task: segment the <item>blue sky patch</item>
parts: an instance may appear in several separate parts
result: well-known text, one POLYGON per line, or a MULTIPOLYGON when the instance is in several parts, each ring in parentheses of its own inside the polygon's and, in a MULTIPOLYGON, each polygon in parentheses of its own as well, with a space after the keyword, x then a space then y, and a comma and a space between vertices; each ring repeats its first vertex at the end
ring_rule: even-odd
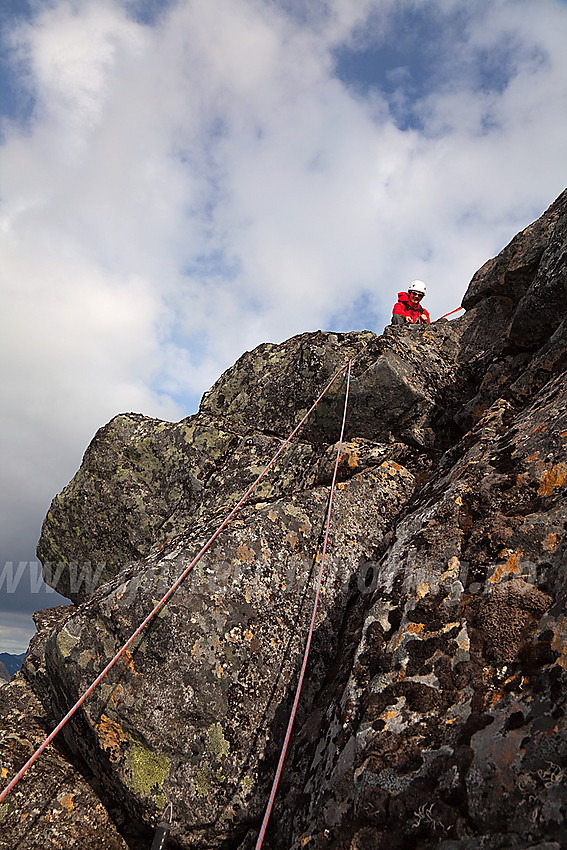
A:
POLYGON ((0 115, 19 122, 23 122, 28 119, 33 109, 34 101, 33 97, 22 83, 21 76, 21 68, 14 61, 14 54, 10 44, 10 35, 14 27, 23 21, 32 17, 32 9, 28 0, 1 0, 0 15, 0 115))
POLYGON ((437 9, 433 15, 429 7, 409 10, 399 7, 392 12, 385 33, 379 38, 376 34, 377 25, 370 20, 366 29, 358 32, 351 45, 343 45, 334 50, 335 74, 345 85, 361 96, 367 96, 376 90, 388 101, 393 118, 401 129, 424 129, 417 104, 426 97, 445 88, 461 87, 478 91, 502 93, 514 75, 519 57, 525 56, 525 49, 513 39, 476 50, 468 43, 467 23, 470 13, 464 7, 445 14, 437 9))
POLYGON ((123 0, 125 9, 133 20, 145 25, 154 26, 165 16, 172 6, 176 5, 176 0, 123 0))

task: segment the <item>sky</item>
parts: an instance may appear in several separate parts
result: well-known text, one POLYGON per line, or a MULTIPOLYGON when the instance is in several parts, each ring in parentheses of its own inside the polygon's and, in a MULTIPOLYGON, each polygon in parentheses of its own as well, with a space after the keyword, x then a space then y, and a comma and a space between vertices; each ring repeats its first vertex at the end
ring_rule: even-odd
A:
POLYGON ((425 304, 434 318, 458 306, 474 272, 546 209, 567 185, 567 3, 553 0, 221 0, 0 0, 0 254, 2 391, 0 395, 0 651, 22 653, 34 631, 30 613, 65 601, 41 583, 35 549, 49 501, 71 480, 95 431, 117 413, 135 411, 174 422, 197 411, 201 395, 246 349, 316 329, 383 331, 397 293, 418 277, 428 284, 425 304))

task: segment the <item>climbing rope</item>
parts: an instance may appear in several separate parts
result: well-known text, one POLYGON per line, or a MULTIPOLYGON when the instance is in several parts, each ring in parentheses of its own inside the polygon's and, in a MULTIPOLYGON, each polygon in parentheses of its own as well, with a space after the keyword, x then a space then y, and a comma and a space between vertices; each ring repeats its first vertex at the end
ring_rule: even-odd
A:
POLYGON ((350 377, 350 366, 352 361, 348 360, 334 375, 309 409, 265 467, 238 502, 194 558, 117 653, 43 742, 0 794, 0 804, 85 701, 118 660, 126 651, 147 625, 165 604, 203 555, 241 507, 252 492, 269 470, 340 375, 348 368, 350 377))
POLYGON ((321 562, 313 610, 300 673, 293 704, 283 745, 260 832, 254 850, 260 850, 262 845, 277 789, 283 766, 301 692, 311 644, 322 583, 329 533, 335 487, 344 434, 348 404, 352 359, 348 364, 348 368, 342 424, 330 492, 321 562))
POLYGON ((454 314, 455 313, 459 312, 464 309, 463 307, 459 307, 443 315, 434 321, 433 324, 441 320, 442 319, 454 314))
MULTIPOLYGON (((2 802, 86 700, 106 675, 165 604, 244 503, 278 458, 337 379, 344 371, 348 370, 343 417, 337 454, 331 487, 321 565, 312 617, 295 697, 277 769, 261 829, 256 846, 256 850, 261 847, 270 815, 289 741, 304 678, 315 622, 326 556, 334 492, 345 427, 352 365, 369 343, 365 343, 353 358, 339 368, 306 413, 248 489, 194 558, 116 654, 8 784, 0 793, 0 803, 2 802)), ((171 825, 164 822, 158 826, 160 846, 164 848, 171 825)), ((438 318, 445 318, 463 308, 458 308, 438 318)))

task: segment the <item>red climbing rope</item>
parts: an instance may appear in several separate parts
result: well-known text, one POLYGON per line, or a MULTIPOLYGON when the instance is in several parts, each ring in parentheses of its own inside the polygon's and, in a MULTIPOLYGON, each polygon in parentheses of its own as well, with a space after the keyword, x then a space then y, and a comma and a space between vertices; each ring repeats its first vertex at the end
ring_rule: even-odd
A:
POLYGON ((300 696, 310 649, 322 583, 329 532, 336 479, 342 446, 347 413, 352 359, 348 364, 348 368, 343 417, 337 453, 331 486, 320 570, 311 621, 306 643, 302 665, 287 729, 271 791, 260 832, 254 850, 260 850, 262 845, 282 770, 300 696))
POLYGON ((437 319, 432 323, 434 323, 441 320, 442 319, 454 314, 464 309, 463 307, 459 307, 443 315, 437 319))
POLYGON ((119 650, 114 657, 88 688, 6 787, 0 794, 0 804, 22 777, 85 701, 95 688, 151 620, 163 606, 229 522, 271 467, 339 376, 348 368, 349 380, 351 361, 347 361, 335 374, 307 412, 252 484, 191 562, 185 569, 128 640, 119 650))

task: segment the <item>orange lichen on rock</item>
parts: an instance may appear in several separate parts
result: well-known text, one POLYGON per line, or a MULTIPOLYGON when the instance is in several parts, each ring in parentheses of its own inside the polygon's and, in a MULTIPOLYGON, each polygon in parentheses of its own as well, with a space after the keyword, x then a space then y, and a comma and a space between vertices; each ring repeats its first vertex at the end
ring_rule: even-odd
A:
POLYGON ((59 804, 68 811, 72 810, 74 806, 74 794, 70 793, 58 799, 59 804))
POLYGON ((133 658, 131 651, 126 650, 123 654, 124 663, 128 670, 132 673, 136 674, 138 672, 135 670, 133 658))
POLYGON ((120 759, 121 751, 121 744, 127 740, 127 737, 119 724, 109 718, 107 715, 103 714, 97 726, 98 733, 103 749, 109 753, 110 761, 115 762, 120 759))
POLYGON ((255 552, 250 548, 243 542, 241 542, 237 549, 237 555, 240 560, 249 563, 253 563, 255 559, 255 552))
POLYGON ((497 584, 502 581, 503 578, 509 575, 521 575, 521 559, 523 556, 523 552, 519 551, 512 551, 506 550, 502 555, 506 558, 505 562, 497 565, 489 580, 492 584, 497 584))
POLYGON ((564 486, 567 480, 567 465, 561 462, 549 469, 544 471, 542 475, 540 485, 538 489, 538 495, 551 496, 556 488, 564 486))
POLYGON ((354 446, 351 444, 345 444, 341 452, 339 460, 339 465, 346 465, 351 469, 356 469, 360 463, 360 453, 359 448, 354 446))

